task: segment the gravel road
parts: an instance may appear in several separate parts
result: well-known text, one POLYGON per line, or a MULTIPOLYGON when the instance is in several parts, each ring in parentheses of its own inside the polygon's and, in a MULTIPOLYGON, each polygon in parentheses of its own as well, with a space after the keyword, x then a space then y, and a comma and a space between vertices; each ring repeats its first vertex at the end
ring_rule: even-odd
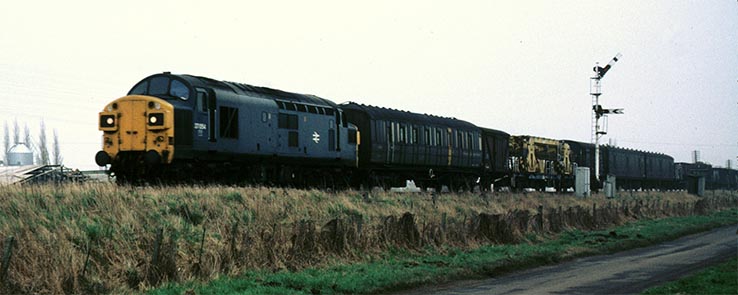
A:
POLYGON ((707 232, 692 235, 658 245, 621 252, 615 254, 587 257, 556 265, 541 267, 483 280, 454 282, 446 285, 427 287, 408 291, 401 294, 472 294, 476 295, 483 294, 628 294, 639 293, 647 288, 685 276, 713 264, 721 262, 738 255, 738 238, 735 224, 707 232))

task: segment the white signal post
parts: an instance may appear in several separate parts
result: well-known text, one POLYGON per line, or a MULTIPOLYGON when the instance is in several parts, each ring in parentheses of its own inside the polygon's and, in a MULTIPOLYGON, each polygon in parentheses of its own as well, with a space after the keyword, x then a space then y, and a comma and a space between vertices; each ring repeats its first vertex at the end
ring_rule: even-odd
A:
POLYGON ((599 161, 599 141, 602 135, 607 134, 606 130, 601 130, 599 119, 608 114, 623 114, 623 109, 603 109, 599 102, 599 97, 601 94, 601 80, 613 65, 623 56, 619 53, 604 67, 600 67, 598 62, 593 69, 596 74, 590 81, 590 93, 592 97, 592 136, 591 141, 595 146, 594 173, 597 184, 600 185, 599 172, 600 168, 599 161))

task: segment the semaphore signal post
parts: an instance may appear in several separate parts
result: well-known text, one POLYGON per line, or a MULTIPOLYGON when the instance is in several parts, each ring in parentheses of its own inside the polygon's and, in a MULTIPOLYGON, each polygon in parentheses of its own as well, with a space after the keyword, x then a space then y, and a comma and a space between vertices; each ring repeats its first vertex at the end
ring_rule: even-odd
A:
POLYGON ((604 109, 599 103, 599 98, 602 93, 601 90, 601 80, 604 76, 621 57, 622 56, 619 52, 605 67, 600 67, 598 62, 593 69, 596 75, 590 78, 590 93, 592 97, 592 136, 591 141, 595 146, 594 173, 596 181, 600 186, 600 180, 599 173, 600 169, 599 160, 599 141, 601 137, 607 133, 606 128, 602 128, 600 121, 601 118, 606 118, 608 114, 623 114, 623 109, 604 109))

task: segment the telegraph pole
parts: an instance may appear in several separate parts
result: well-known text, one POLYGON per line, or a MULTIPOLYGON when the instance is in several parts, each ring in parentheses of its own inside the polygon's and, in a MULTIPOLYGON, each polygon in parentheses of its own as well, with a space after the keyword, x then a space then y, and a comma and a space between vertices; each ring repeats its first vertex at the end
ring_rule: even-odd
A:
POLYGON ((600 181, 599 174, 600 170, 599 139, 608 132, 600 126, 600 118, 604 117, 608 114, 622 114, 624 109, 603 109, 599 102, 599 97, 602 93, 601 90, 601 80, 613 65, 619 60, 622 55, 619 53, 604 67, 600 67, 598 62, 593 69, 595 76, 591 77, 590 84, 590 93, 592 97, 592 136, 591 140, 595 147, 595 154, 594 173, 597 184, 600 185, 600 181))

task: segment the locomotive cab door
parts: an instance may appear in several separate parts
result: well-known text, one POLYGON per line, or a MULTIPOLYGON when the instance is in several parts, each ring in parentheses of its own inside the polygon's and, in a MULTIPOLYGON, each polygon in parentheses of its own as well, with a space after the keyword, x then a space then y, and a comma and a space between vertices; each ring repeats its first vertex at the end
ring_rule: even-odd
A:
POLYGON ((197 88, 197 98, 195 108, 193 124, 194 149, 199 151, 210 150, 214 149, 215 141, 216 143, 215 124, 216 121, 215 114, 216 107, 215 102, 215 95, 212 90, 208 89, 197 88))

